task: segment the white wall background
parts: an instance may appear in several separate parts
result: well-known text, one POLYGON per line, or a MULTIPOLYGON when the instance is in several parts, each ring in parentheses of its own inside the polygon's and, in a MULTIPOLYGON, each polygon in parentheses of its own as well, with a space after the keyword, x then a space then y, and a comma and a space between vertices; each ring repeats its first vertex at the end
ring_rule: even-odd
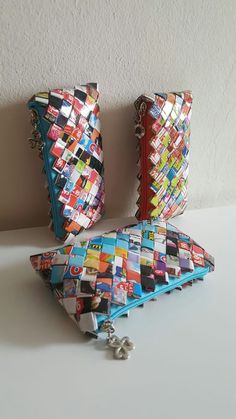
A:
POLYGON ((136 143, 133 133, 133 102, 139 94, 160 91, 191 89, 194 94, 189 207, 193 208, 228 205, 236 202, 236 58, 235 54, 236 34, 236 0, 26 0, 0 0, 1 68, 0 104, 1 160, 0 166, 1 184, 0 229, 6 229, 46 224, 48 220, 46 194, 43 188, 44 178, 41 174, 41 163, 34 152, 29 149, 26 138, 30 135, 30 127, 25 102, 35 92, 49 88, 73 86, 82 82, 98 81, 100 85, 106 179, 106 198, 107 216, 132 215, 136 208, 136 143))

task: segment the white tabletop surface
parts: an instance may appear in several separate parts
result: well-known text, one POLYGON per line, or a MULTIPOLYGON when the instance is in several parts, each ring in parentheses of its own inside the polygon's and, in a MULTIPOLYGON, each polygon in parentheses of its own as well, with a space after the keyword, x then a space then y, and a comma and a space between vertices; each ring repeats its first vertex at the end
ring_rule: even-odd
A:
MULTIPOLYGON (((206 276, 205 280, 183 290, 159 297, 158 301, 147 303, 144 308, 134 309, 128 319, 122 318, 116 322, 117 334, 130 336, 137 346, 129 361, 114 361, 111 352, 105 348, 102 340, 90 340, 82 335, 31 268, 29 261, 30 254, 38 253, 58 244, 51 233, 45 227, 10 231, 0 233, 1 250, 0 311, 0 419, 81 419, 120 418, 175 419, 236 419, 236 314, 236 262, 236 207, 188 211, 171 222, 187 233, 216 258, 216 271, 206 276)), ((113 220, 102 220, 92 229, 80 237, 87 237, 126 224, 133 219, 113 220)))

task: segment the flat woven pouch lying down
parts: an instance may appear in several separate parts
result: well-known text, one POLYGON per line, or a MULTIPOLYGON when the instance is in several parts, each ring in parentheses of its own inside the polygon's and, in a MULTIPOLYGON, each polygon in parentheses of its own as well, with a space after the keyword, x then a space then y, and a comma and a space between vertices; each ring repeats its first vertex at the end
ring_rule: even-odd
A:
POLYGON ((209 272, 214 270, 214 259, 199 245, 187 235, 183 233, 171 224, 160 221, 145 221, 117 229, 74 245, 68 245, 55 250, 31 256, 30 260, 34 269, 38 272, 72 320, 78 325, 82 332, 91 334, 95 336, 102 331, 108 333, 108 344, 115 348, 115 356, 122 359, 126 359, 134 345, 126 336, 123 340, 114 335, 113 320, 127 313, 133 308, 164 293, 201 279, 209 272))

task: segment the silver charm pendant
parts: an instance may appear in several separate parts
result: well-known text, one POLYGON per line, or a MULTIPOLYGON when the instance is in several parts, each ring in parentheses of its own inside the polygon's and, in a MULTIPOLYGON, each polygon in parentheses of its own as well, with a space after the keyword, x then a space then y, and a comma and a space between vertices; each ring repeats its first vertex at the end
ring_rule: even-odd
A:
POLYGON ((108 346, 114 349, 114 356, 116 359, 120 359, 125 360, 130 358, 130 354, 129 352, 134 349, 136 348, 130 338, 126 336, 122 338, 117 337, 116 335, 112 335, 108 340, 108 346))
POLYGON ((135 345, 134 344, 129 337, 125 336, 126 337, 120 338, 112 333, 116 332, 115 331, 114 326, 111 320, 107 320, 103 323, 102 328, 102 330, 108 334, 107 339, 107 344, 110 348, 114 349, 114 358, 117 359, 121 360, 125 360, 130 358, 130 351, 135 349, 135 345))

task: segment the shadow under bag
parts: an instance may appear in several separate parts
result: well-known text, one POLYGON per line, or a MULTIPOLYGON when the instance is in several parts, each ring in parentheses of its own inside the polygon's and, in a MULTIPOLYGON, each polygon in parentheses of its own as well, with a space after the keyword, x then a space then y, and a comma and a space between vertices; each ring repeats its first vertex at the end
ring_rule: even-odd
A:
POLYGON ((138 190, 139 194, 139 198, 137 202, 138 208, 136 215, 139 220, 154 218, 158 218, 165 220, 183 213, 187 203, 188 167, 190 136, 190 124, 192 100, 192 95, 190 91, 175 93, 156 93, 153 98, 143 95, 138 98, 135 103, 137 114, 136 126, 135 132, 138 139, 139 157, 139 176, 140 184, 138 190))
POLYGON ((52 227, 57 238, 64 241, 69 234, 76 235, 82 230, 90 227, 99 220, 103 212, 104 202, 103 154, 100 127, 97 83, 91 83, 71 89, 55 89, 34 95, 28 103, 31 114, 33 128, 31 142, 32 147, 38 146, 44 164, 51 207, 52 227))

